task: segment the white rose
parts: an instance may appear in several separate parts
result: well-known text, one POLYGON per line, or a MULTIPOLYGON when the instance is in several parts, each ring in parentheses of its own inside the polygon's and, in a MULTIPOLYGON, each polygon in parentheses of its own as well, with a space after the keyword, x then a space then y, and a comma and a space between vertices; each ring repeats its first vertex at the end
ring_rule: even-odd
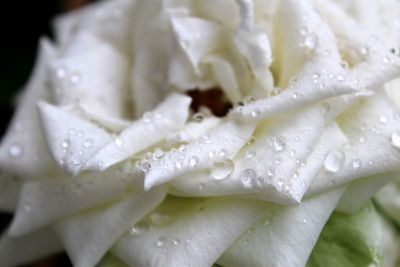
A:
POLYGON ((65 249, 75 267, 95 267, 108 252, 121 260, 106 257, 102 262, 103 266, 165 266, 206 267, 217 263, 222 266, 263 266, 268 267, 333 266, 346 263, 381 264, 381 255, 389 255, 385 266, 392 266, 396 260, 396 234, 370 205, 364 206, 384 184, 397 178, 400 167, 400 96, 398 92, 400 72, 400 3, 395 0, 370 1, 292 0, 169 0, 157 1, 113 0, 94 4, 58 18, 55 23, 56 41, 42 40, 37 65, 0 148, 1 187, 0 208, 15 213, 14 220, 0 241, 0 266, 13 266, 65 249), (220 88, 224 95, 224 102, 235 106, 223 118, 212 115, 206 107, 190 119, 193 88, 206 93, 209 88, 220 88), (357 232, 356 249, 369 248, 353 257, 340 240, 351 238, 357 232), (332 244, 340 248, 327 255, 323 248, 332 244))

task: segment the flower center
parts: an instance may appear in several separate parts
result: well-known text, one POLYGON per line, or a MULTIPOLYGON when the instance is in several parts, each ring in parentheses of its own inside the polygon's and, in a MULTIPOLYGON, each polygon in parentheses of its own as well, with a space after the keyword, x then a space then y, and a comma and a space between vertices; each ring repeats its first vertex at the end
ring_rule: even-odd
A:
POLYGON ((217 88, 212 88, 205 90, 194 89, 187 92, 187 95, 192 98, 191 108, 194 113, 199 112, 201 107, 205 107, 209 108, 212 113, 216 116, 221 117, 225 116, 232 107, 232 105, 227 98, 224 93, 220 88, 216 87, 217 88))

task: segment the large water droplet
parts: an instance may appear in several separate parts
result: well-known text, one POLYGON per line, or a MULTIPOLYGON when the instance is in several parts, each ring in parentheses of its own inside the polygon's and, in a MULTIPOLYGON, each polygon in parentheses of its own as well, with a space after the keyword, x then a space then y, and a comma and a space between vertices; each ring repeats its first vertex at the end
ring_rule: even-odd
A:
POLYGON ((223 159, 225 160, 216 161, 211 171, 211 175, 214 179, 219 180, 221 180, 227 177, 233 172, 234 168, 234 164, 232 160, 228 159, 223 159))
POLYGON ((340 151, 335 149, 331 151, 330 151, 325 158, 324 162, 324 166, 327 171, 331 172, 335 172, 339 171, 342 167, 345 159, 345 155, 340 151))

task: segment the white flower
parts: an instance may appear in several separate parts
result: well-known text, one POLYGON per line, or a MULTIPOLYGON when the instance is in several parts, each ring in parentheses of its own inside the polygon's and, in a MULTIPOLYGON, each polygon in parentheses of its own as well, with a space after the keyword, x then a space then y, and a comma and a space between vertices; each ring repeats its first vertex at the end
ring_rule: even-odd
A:
MULTIPOLYGON (((130 266, 179 266, 205 267, 218 263, 222 266, 298 267, 305 266, 333 266, 331 261, 319 263, 315 253, 324 254, 325 237, 335 231, 338 220, 348 232, 355 231, 372 256, 363 258, 366 264, 379 264, 380 255, 389 255, 385 266, 393 266, 397 256, 390 248, 394 246, 397 235, 369 205, 362 214, 359 209, 388 181, 397 179, 400 166, 400 97, 399 92, 400 62, 400 3, 395 0, 369 1, 293 0, 161 0, 157 1, 111 0, 91 5, 55 19, 56 41, 42 40, 35 70, 0 148, 0 208, 15 213, 14 220, 0 241, 0 266, 14 266, 65 249, 75 267, 94 267, 109 252, 130 266), (207 112, 194 115, 191 95, 194 89, 206 92, 211 88, 221 88, 225 101, 235 105, 224 117, 217 117, 207 112), (331 223, 326 224, 334 209, 351 215, 332 216, 331 223), (383 239, 379 233, 384 225, 383 239)), ((394 216, 398 204, 381 196, 378 200, 394 216)), ((352 257, 333 253, 340 262, 351 262, 352 257)))

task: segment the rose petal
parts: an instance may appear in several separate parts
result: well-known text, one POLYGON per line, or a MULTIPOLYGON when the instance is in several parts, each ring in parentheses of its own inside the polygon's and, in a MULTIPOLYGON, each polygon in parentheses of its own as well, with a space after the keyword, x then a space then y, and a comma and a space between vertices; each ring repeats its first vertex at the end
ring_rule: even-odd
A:
POLYGON ((71 260, 76 267, 95 266, 111 246, 128 230, 129 226, 136 223, 162 202, 166 195, 166 188, 160 187, 145 193, 139 194, 134 193, 129 195, 122 200, 103 209, 99 209, 83 212, 66 219, 56 224, 56 230, 71 260))
POLYGON ((102 117, 110 117, 123 118, 127 115, 126 106, 127 92, 128 64, 127 60, 114 48, 106 42, 100 39, 91 33, 87 32, 79 32, 74 38, 61 57, 57 60, 53 61, 50 68, 51 72, 51 82, 54 96, 58 104, 64 106, 82 107, 84 110, 90 109, 100 123, 102 117))
POLYGON ((164 183, 172 179, 196 170, 206 169, 212 167, 214 161, 219 160, 232 159, 248 140, 254 129, 254 124, 249 124, 233 122, 228 121, 215 128, 201 138, 182 147, 182 151, 172 151, 168 153, 159 161, 154 160, 149 162, 151 167, 145 178, 145 188, 148 189, 153 186, 159 184, 164 183))
POLYGON ((218 261, 221 265, 234 267, 245 266, 259 267, 270 266, 278 267, 295 266, 305 266, 309 256, 318 239, 320 233, 343 192, 343 189, 338 189, 307 200, 299 206, 278 208, 271 214, 266 215, 260 220, 245 234, 240 237, 222 256, 218 261))
POLYGON ((9 234, 15 236, 19 236, 33 231, 75 212, 89 208, 102 203, 106 203, 114 201, 126 191, 133 188, 133 180, 143 178, 135 169, 131 169, 122 173, 123 169, 115 168, 101 173, 91 173, 80 176, 79 179, 59 178, 25 183, 22 188, 20 198, 15 216, 9 230, 9 234))
POLYGON ((20 265, 29 263, 33 261, 52 254, 60 252, 63 250, 62 244, 60 243, 58 238, 52 229, 47 228, 21 237, 12 237, 5 234, 1 237, 0 242, 0 262, 1 266, 6 267, 18 266, 20 265))
POLYGON ((393 173, 380 174, 373 176, 360 179, 350 183, 341 199, 340 200, 336 208, 339 211, 345 213, 355 213, 363 206, 383 187, 390 181, 400 176, 398 172, 393 173))
POLYGON ((135 155, 137 153, 161 141, 172 132, 182 128, 187 120, 191 98, 174 93, 167 97, 154 111, 145 113, 142 118, 136 121, 129 127, 122 132, 111 142, 95 154, 85 165, 85 169, 90 170, 100 170, 102 171, 115 164, 135 155))
POLYGON ((61 170, 62 168, 68 175, 75 175, 79 173, 81 169, 88 160, 105 145, 113 140, 112 139, 111 135, 101 128, 94 124, 78 117, 65 111, 60 108, 51 105, 44 102, 40 102, 39 107, 40 117, 48 147, 52 156, 61 170))
MULTIPOLYGON (((297 179, 300 173, 295 173, 299 164, 305 160, 312 149, 317 143, 322 133, 324 125, 324 117, 319 107, 312 107, 296 114, 284 115, 262 125, 255 133, 254 143, 244 148, 233 161, 234 167, 224 179, 215 179, 212 172, 221 168, 218 164, 211 168, 209 172, 193 173, 173 181, 173 186, 179 190, 190 194, 204 196, 242 194, 260 192, 271 201, 286 204, 300 201, 302 196, 301 192, 307 188, 307 184, 312 180, 313 176, 305 177, 305 187, 301 186, 301 179, 297 179), (295 183, 297 189, 293 191, 284 188, 291 183, 295 183)), ((332 131, 337 139, 342 140, 336 131, 332 131)), ((310 173, 316 167, 310 166, 310 173)), ((322 164, 320 159, 317 163, 322 164)), ((333 134, 328 136, 332 138, 333 134)))
POLYGON ((1 172, 0 175, 0 211, 5 212, 14 212, 16 208, 21 187, 21 179, 14 175, 8 174, 10 173, 5 173, 1 172))
MULTIPOLYGON (((205 200, 170 198, 154 213, 169 216, 170 220, 160 226, 152 225, 149 231, 138 236, 125 235, 113 248, 113 253, 131 265, 155 267, 164 266, 206 267, 211 266, 226 249, 263 214, 268 211, 268 206, 259 202, 230 199, 209 199, 205 200)), ((150 213, 150 220, 158 225, 158 220, 152 221, 150 213)))
POLYGON ((398 170, 400 165, 400 152, 397 146, 396 137, 400 130, 400 121, 398 118, 398 112, 394 106, 384 93, 380 93, 371 98, 362 100, 351 109, 345 113, 343 113, 339 119, 343 131, 348 138, 351 145, 346 145, 335 149, 343 152, 344 158, 340 170, 333 172, 322 170, 316 178, 307 193, 309 195, 325 190, 331 187, 330 181, 334 181, 334 185, 340 185, 362 177, 366 177, 381 173, 389 172, 398 170))
POLYGON ((26 90, 20 102, 15 115, 1 143, 0 152, 0 167, 1 169, 27 179, 41 175, 45 176, 58 173, 50 156, 48 155, 45 142, 41 130, 38 116, 36 110, 36 105, 37 101, 50 99, 46 83, 47 77, 47 64, 54 59, 56 52, 52 44, 47 39, 42 39, 40 43, 40 52, 34 70, 25 90, 26 90))

